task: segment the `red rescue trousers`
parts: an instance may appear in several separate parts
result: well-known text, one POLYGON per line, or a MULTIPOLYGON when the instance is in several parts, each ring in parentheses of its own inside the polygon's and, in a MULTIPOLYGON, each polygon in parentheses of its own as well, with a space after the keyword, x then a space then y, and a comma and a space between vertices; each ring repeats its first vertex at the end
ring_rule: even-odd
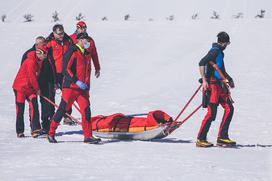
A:
POLYGON ((37 96, 36 94, 26 95, 23 93, 19 91, 14 90, 15 95, 16 109, 16 132, 17 134, 22 133, 24 133, 24 114, 25 104, 25 100, 27 100, 29 104, 29 111, 30 123, 31 131, 33 131, 41 129, 41 127, 39 119, 39 112, 38 107, 37 96))
POLYGON ((67 88, 63 88, 62 93, 62 99, 60 103, 59 107, 54 115, 50 125, 49 135, 54 137, 57 128, 60 122, 64 115, 71 107, 75 100, 77 102, 80 108, 80 112, 82 116, 82 127, 84 135, 84 139, 91 137, 92 137, 91 120, 91 114, 89 96, 89 90, 83 90, 67 88))
POLYGON ((228 93, 225 92, 218 82, 214 82, 216 83, 212 83, 209 85, 209 89, 211 92, 208 107, 208 111, 203 120, 200 129, 198 133, 198 139, 205 140, 207 139, 207 134, 211 125, 212 121, 216 120, 217 108, 219 104, 223 107, 224 111, 224 113, 220 126, 218 133, 218 138, 222 138, 225 139, 229 138, 228 132, 230 123, 232 119, 234 110, 233 104, 229 98, 228 93))

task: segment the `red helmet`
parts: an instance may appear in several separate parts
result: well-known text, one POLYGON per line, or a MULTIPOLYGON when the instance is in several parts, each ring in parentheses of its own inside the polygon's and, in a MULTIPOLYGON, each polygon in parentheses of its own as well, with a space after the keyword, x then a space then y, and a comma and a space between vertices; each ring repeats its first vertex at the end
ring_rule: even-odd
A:
POLYGON ((80 28, 87 28, 87 26, 85 22, 84 21, 80 21, 77 23, 77 27, 80 28))

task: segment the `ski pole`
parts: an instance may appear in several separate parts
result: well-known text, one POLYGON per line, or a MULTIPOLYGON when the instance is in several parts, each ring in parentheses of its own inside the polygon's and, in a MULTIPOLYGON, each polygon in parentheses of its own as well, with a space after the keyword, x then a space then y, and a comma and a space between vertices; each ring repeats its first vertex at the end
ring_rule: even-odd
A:
MULTIPOLYGON (((56 107, 57 108, 59 108, 59 106, 57 105, 49 99, 48 98, 41 95, 39 95, 52 105, 56 107)), ((69 114, 67 113, 65 113, 66 115, 74 121, 78 123, 79 124, 81 124, 81 122, 80 122, 75 118, 69 114)))
POLYGON ((189 100, 186 104, 182 109, 178 115, 175 119, 174 122, 177 122, 178 119, 184 111, 188 106, 193 99, 196 95, 202 86, 203 85, 200 85, 189 100))

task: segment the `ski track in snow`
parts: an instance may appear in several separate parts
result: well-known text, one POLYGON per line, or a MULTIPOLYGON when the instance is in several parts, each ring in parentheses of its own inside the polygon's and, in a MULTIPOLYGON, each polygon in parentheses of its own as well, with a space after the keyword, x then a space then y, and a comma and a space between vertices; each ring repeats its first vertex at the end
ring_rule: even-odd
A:
MULTIPOLYGON (((202 109, 191 118, 180 128, 165 139, 152 141, 132 141, 104 140, 102 145, 92 145, 82 144, 83 136, 80 126, 69 126, 61 125, 57 131, 58 144, 49 144, 44 138, 34 139, 30 137, 27 102, 25 110, 25 133, 27 138, 17 140, 15 132, 15 112, 14 95, 11 88, 13 80, 19 67, 22 54, 33 45, 34 38, 39 35, 47 36, 51 31, 53 23, 46 21, 49 17, 42 16, 46 12, 52 12, 46 8, 40 9, 41 13, 37 15, 33 23, 22 23, 23 19, 19 15, 31 10, 40 5, 45 5, 42 1, 31 3, 19 3, 12 8, 11 3, 5 2, 0 12, 9 12, 12 18, 6 23, 0 23, 0 51, 2 66, 0 74, 0 181, 17 180, 21 181, 36 180, 135 180, 185 180, 196 181, 200 180, 241 181, 272 181, 272 165, 271 110, 272 106, 270 65, 271 65, 271 38, 272 19, 255 20, 248 17, 240 20, 226 19, 216 21, 203 18, 197 21, 190 20, 169 22, 165 21, 136 21, 137 15, 143 20, 145 16, 140 16, 133 7, 141 7, 142 0, 134 4, 131 0, 125 3, 134 14, 134 21, 125 22, 119 21, 98 22, 87 19, 88 28, 96 43, 102 67, 101 77, 97 80, 92 73, 91 100, 92 115, 102 114, 107 115, 114 113, 121 112, 126 114, 143 113, 153 110, 160 109, 175 117, 198 86, 198 62, 208 51, 212 42, 216 40, 215 34, 223 30, 227 31, 231 37, 231 44, 225 51, 225 62, 227 70, 232 76, 237 86, 232 92, 232 96, 235 102, 235 113, 230 128, 230 137, 238 142, 238 148, 216 148, 201 149, 195 147, 195 139, 206 110, 202 109)), ((263 3, 267 9, 271 9, 271 3, 263 0, 258 4, 247 1, 239 1, 237 7, 233 8, 231 1, 225 0, 223 4, 227 7, 221 16, 229 17, 240 8, 250 16, 257 12, 263 3)), ((89 12, 96 18, 103 13, 98 11, 103 3, 108 3, 106 8, 116 21, 124 9, 109 1, 105 0, 99 3, 92 1, 98 8, 97 13, 89 12), (114 12, 109 11, 112 4, 114 12)), ((74 8, 62 17, 67 34, 73 34, 75 21, 70 20, 78 11, 86 9, 77 3, 74 8)), ((212 124, 208 137, 210 141, 215 142, 223 111, 219 107, 217 118, 212 124)), ((195 0, 188 4, 189 10, 180 13, 178 17, 182 17, 196 6, 204 12, 205 5, 195 0)), ((202 101, 199 94, 184 113, 182 119, 202 101)), ((164 3, 160 0, 158 4, 157 20, 160 15, 159 11, 164 3)), ((65 5, 61 8, 61 12, 65 12, 69 6, 65 5)), ((75 117, 81 117, 75 109, 73 113, 75 117)), ((143 7, 143 13, 149 13, 148 8, 143 7)), ((149 1, 148 7, 156 1, 149 1)), ((180 2, 172 0, 175 5, 180 2)), ((221 5, 214 3, 220 9, 221 5)), ((62 0, 58 4, 65 4, 62 0)), ((268 18, 272 14, 268 11, 268 18)), ((208 13, 203 15, 208 18, 208 13)), ((61 101, 58 96, 57 102, 61 101)))

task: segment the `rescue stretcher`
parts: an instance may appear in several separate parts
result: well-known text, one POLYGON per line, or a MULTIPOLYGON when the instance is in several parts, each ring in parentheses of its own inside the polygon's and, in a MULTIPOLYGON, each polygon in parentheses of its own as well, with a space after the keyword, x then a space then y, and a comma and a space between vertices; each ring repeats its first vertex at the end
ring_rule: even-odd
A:
POLYGON ((96 137, 108 139, 134 140, 141 140, 145 141, 147 140, 158 139, 166 137, 169 133, 169 129, 174 120, 169 115, 162 111, 156 110, 157 111, 152 111, 148 113, 146 117, 131 116, 127 116, 123 114, 119 113, 108 116, 97 116, 92 118, 92 127, 93 133, 96 137))

